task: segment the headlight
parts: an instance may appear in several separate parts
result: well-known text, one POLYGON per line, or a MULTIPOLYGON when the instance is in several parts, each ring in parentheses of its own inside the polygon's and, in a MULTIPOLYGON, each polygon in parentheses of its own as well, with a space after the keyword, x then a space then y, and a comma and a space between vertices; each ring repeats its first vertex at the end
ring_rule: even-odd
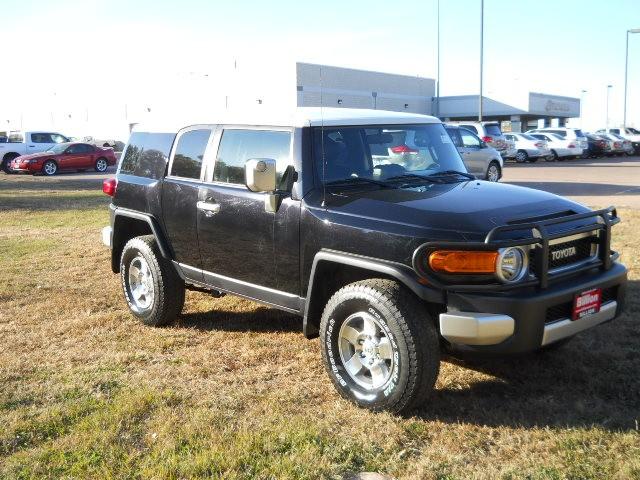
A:
POLYGON ((509 247, 499 251, 498 258, 496 262, 496 274, 500 280, 506 283, 511 283, 520 280, 526 273, 527 269, 525 252, 521 248, 513 247, 509 247))

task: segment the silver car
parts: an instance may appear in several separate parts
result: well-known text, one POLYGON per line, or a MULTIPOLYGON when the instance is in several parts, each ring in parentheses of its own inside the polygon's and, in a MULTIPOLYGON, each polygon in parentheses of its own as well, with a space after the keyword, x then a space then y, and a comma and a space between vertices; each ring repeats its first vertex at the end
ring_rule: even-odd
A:
POLYGON ((534 137, 528 134, 515 132, 510 133, 505 133, 506 138, 515 142, 516 148, 516 153, 506 158, 514 158, 518 163, 531 162, 535 162, 541 158, 547 158, 552 154, 546 141, 534 137))
POLYGON ((451 125, 445 125, 445 128, 449 134, 453 143, 457 148, 469 172, 475 175, 479 178, 494 182, 497 182, 502 176, 503 160, 500 154, 495 148, 491 147, 474 133, 466 129, 451 125))

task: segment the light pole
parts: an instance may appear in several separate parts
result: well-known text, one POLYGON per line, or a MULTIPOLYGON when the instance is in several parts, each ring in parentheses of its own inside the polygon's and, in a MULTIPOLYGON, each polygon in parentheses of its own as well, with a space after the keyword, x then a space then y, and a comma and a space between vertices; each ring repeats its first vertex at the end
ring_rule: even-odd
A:
POLYGON ((609 101, 610 91, 612 87, 612 85, 607 85, 606 107, 606 124, 605 129, 608 134, 609 122, 609 101))
POLYGON ((626 40, 625 63, 625 72, 624 95, 624 101, 623 128, 626 128, 627 101, 627 93, 628 71, 628 61, 629 39, 630 34, 640 33, 640 27, 635 29, 631 29, 627 30, 626 35, 626 40))
POLYGON ((483 113, 483 44, 484 16, 484 0, 481 0, 480 37, 480 84, 479 107, 479 112, 478 117, 479 121, 482 121, 483 113))
POLYGON ((437 72, 436 95, 436 117, 440 117, 440 54, 440 0, 437 0, 437 72))
POLYGON ((587 90, 583 89, 581 90, 580 103, 580 107, 579 111, 580 119, 580 127, 583 128, 583 110, 584 94, 587 93, 587 90))

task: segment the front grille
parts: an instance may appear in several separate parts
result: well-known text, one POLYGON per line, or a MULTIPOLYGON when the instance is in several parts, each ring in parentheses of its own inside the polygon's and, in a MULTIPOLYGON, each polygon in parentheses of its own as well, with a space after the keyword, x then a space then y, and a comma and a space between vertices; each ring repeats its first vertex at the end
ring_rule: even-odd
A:
MULTIPOLYGON (((545 325, 563 319, 567 319, 572 317, 573 301, 571 301, 549 307, 546 312, 545 325)), ((603 305, 617 299, 617 286, 613 286, 602 290, 601 304, 603 305)))
MULTIPOLYGON (((592 248, 598 238, 592 236, 555 244, 549 246, 549 255, 548 270, 552 270, 572 265, 588 259, 593 255, 592 248), (559 252, 571 247, 575 248, 575 254, 564 257, 554 258, 553 252, 559 252)), ((537 272, 536 256, 538 253, 538 249, 534 248, 529 252, 530 264, 530 272, 536 276, 537 272)))

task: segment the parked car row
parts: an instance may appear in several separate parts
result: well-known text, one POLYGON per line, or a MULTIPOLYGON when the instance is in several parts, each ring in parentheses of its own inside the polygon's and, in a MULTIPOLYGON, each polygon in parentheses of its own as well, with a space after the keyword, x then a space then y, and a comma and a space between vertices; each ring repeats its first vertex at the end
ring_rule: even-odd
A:
POLYGON ((112 147, 102 146, 97 145, 93 142, 74 142, 68 137, 56 132, 34 131, 12 131, 1 137, 0 142, 0 168, 6 173, 23 173, 53 175, 62 170, 70 170, 83 171, 89 169, 94 169, 99 172, 104 172, 108 167, 116 164, 117 160, 112 147))

